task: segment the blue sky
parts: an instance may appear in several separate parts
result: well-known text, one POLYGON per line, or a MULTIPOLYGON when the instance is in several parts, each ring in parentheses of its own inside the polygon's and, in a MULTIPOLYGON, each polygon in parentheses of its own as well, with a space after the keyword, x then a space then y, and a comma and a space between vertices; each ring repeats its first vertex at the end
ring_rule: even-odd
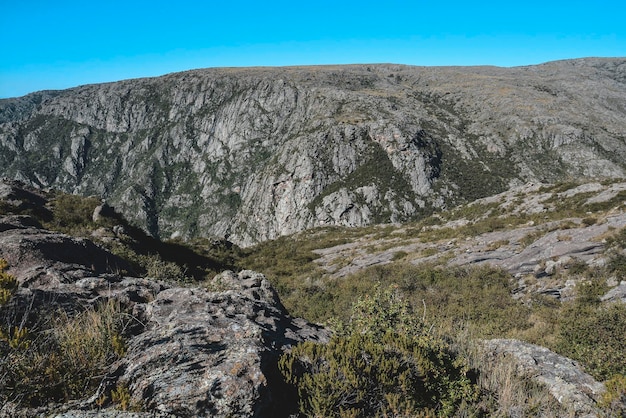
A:
POLYGON ((78 85, 157 75, 203 67, 300 65, 388 62, 415 65, 487 65, 510 66, 535 64, 553 60, 592 56, 613 57, 626 55, 626 1, 555 1, 485 2, 432 0, 342 1, 320 1, 302 3, 291 1, 157 1, 65 1, 0 0, 0 97, 13 97, 44 89, 62 89, 78 85))

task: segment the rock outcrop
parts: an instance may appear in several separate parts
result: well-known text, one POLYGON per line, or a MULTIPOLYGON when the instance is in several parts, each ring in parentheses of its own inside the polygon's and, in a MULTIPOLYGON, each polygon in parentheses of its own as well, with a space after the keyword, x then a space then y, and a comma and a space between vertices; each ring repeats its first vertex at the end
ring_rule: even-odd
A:
POLYGON ((7 405, 0 408, 0 416, 18 416, 44 413, 48 415, 60 410, 74 408, 58 415, 68 417, 107 416, 149 416, 115 411, 99 411, 95 402, 103 392, 119 385, 127 387, 133 400, 153 416, 259 417, 286 416, 297 410, 296 397, 284 383, 276 365, 280 354, 292 345, 305 340, 326 341, 329 335, 328 331, 303 320, 290 317, 273 289, 262 274, 246 270, 237 274, 227 271, 215 277, 207 289, 198 287, 179 287, 147 278, 121 277, 109 268, 116 257, 89 241, 43 230, 36 220, 27 216, 0 217, 0 258, 6 259, 12 268, 8 271, 18 279, 19 287, 11 302, 0 311, 9 311, 29 322, 37 322, 37 317, 61 309, 70 313, 105 300, 116 300, 132 315, 134 327, 125 356, 111 367, 97 393, 86 393, 83 400, 29 412, 7 405))
MULTIPOLYGON (((554 192, 543 190, 554 186, 535 184, 513 188, 504 193, 477 200, 459 210, 471 213, 474 207, 480 214, 477 219, 456 219, 437 225, 425 226, 421 232, 432 235, 426 239, 419 237, 414 225, 381 226, 394 232, 374 241, 375 232, 347 243, 313 250, 320 257, 315 260, 332 278, 345 277, 372 266, 390 264, 399 258, 417 265, 425 263, 444 263, 451 266, 491 265, 505 270, 517 279, 516 296, 528 294, 545 294, 565 301, 574 295, 578 276, 565 274, 570 268, 587 266, 591 268, 605 266, 618 250, 622 255, 625 250, 612 248, 606 240, 626 227, 626 183, 621 181, 603 185, 596 183, 566 186, 564 191, 554 192), (472 224, 488 218, 496 225, 483 233, 478 228, 472 231, 472 224), (563 209, 560 205, 575 207, 579 216, 568 215, 573 209, 563 209), (590 212, 598 204, 604 207, 596 212, 590 212), (563 217, 549 218, 556 212, 561 212, 563 217), (512 224, 518 217, 530 220, 512 224), (540 214, 537 222, 529 219, 540 214), (439 237, 437 231, 443 232, 439 237)), ((606 284, 611 288, 601 301, 626 301, 626 287, 619 277, 610 277, 606 284)))
POLYGON ((519 374, 545 386, 557 401, 572 411, 574 417, 597 417, 600 413, 596 405, 605 389, 604 384, 598 382, 591 376, 581 371, 580 367, 570 359, 559 355, 546 348, 523 342, 518 340, 496 339, 483 342, 485 350, 498 361, 502 361, 502 357, 508 359, 516 365, 519 374))
POLYGON ((273 290, 263 275, 250 271, 243 271, 238 274, 226 272, 215 277, 211 285, 224 290, 210 292, 204 289, 172 288, 159 293, 152 302, 136 306, 136 313, 147 325, 147 330, 130 341, 128 353, 117 366, 118 381, 128 387, 132 396, 148 410, 164 412, 178 416, 249 417, 286 416, 295 409, 295 396, 283 382, 277 367, 278 356, 287 348, 303 340, 325 341, 329 335, 326 330, 297 319, 290 318, 273 290))
POLYGON ((127 262, 99 247, 89 240, 74 238, 64 234, 43 230, 38 221, 28 216, 9 216, 0 218, 0 257, 5 259, 11 266, 15 266, 12 272, 18 279, 21 286, 28 288, 34 287, 51 286, 67 283, 73 283, 80 279, 106 273, 112 273, 127 268, 127 262))
POLYGON ((235 243, 246 245, 320 225, 362 225, 403 221, 423 216, 431 210, 490 195, 527 181, 552 181, 573 177, 626 177, 625 117, 626 87, 626 61, 622 59, 584 59, 517 68, 473 67, 434 68, 385 65, 195 70, 161 77, 79 87, 64 91, 35 93, 21 98, 0 100, 0 174, 41 187, 55 187, 69 192, 101 196, 156 237, 228 236, 235 243))

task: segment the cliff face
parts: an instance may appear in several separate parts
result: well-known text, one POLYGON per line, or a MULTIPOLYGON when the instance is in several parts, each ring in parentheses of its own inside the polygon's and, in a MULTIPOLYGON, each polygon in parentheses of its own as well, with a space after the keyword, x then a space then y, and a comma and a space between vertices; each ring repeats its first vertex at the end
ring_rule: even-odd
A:
POLYGON ((586 59, 507 69, 490 67, 416 67, 385 65, 197 70, 154 78, 85 86, 59 92, 42 92, 0 102, 0 174, 42 187, 54 187, 75 193, 100 195, 155 236, 229 235, 232 241, 245 245, 319 225, 362 225, 378 222, 402 222, 438 208, 497 193, 522 182, 559 180, 571 177, 626 177, 626 59, 586 59))

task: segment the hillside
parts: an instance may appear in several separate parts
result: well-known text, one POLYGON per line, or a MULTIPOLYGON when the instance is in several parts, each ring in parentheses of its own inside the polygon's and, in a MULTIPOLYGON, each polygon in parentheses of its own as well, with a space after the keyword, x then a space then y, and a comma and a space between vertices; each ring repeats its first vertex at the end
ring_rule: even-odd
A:
POLYGON ((419 220, 439 210, 498 193, 529 182, 551 182, 582 178, 625 178, 626 172, 626 59, 575 59, 519 68, 473 67, 413 67, 397 65, 370 65, 196 70, 154 78, 84 86, 62 91, 43 91, 19 98, 0 100, 0 175, 43 188, 54 187, 71 193, 104 197, 129 219, 156 238, 226 237, 243 247, 317 226, 358 226, 419 220))
POLYGON ((320 227, 243 249, 224 241, 161 242, 132 226, 112 208, 95 199, 30 188, 15 181, 0 181, 0 417, 185 416, 245 417, 341 416, 341 411, 360 417, 381 416, 473 416, 618 417, 626 412, 626 359, 623 342, 626 331, 626 183, 619 180, 585 183, 529 184, 412 223, 363 227, 320 227))

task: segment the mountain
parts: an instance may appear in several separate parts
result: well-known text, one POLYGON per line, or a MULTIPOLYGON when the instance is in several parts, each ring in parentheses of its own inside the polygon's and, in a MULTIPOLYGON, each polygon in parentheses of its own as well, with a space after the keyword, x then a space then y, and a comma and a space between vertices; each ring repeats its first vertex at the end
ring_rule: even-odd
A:
POLYGON ((42 188, 55 187, 71 193, 102 197, 155 237, 227 236, 233 242, 245 246, 320 225, 361 226, 376 223, 402 222, 422 218, 434 211, 501 192, 528 182, 551 182, 575 178, 626 178, 626 58, 602 59, 591 58, 512 68, 480 67, 415 67, 390 64, 306 67, 202 69, 152 78, 84 86, 62 91, 43 91, 19 98, 0 100, 0 174, 42 188))

